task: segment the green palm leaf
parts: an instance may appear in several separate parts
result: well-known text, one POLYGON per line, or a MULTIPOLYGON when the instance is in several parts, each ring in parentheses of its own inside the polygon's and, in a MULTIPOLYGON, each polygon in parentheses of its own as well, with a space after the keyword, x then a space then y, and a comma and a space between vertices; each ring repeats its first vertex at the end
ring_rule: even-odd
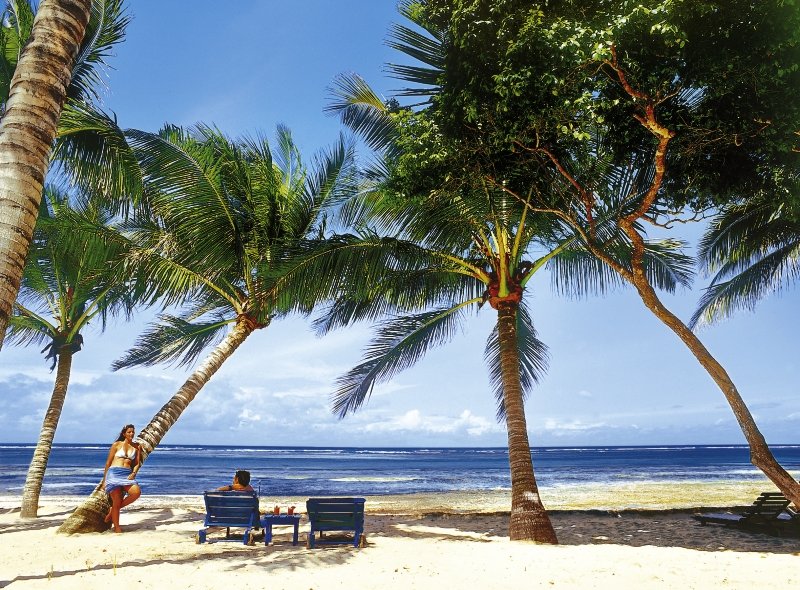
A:
POLYGON ((53 156, 57 169, 70 177, 73 183, 86 193, 92 193, 116 205, 120 211, 125 212, 130 204, 140 202, 143 193, 142 172, 133 152, 115 119, 87 104, 68 100, 62 111, 53 156))
POLYGON ((105 86, 102 75, 106 59, 111 56, 113 47, 124 40, 126 29, 131 17, 124 12, 122 0, 93 0, 91 4, 90 19, 73 68, 68 97, 85 101, 100 99, 98 88, 105 86))
POLYGON ((182 318, 162 313, 158 319, 160 323, 152 327, 138 338, 134 346, 121 358, 112 364, 112 371, 135 366, 150 366, 161 363, 175 363, 179 366, 190 366, 206 348, 221 341, 224 336, 227 327, 235 319, 218 317, 206 322, 189 322, 182 318))
MULTIPOLYGON (((516 328, 520 365, 520 380, 524 396, 528 395, 533 387, 546 372, 549 358, 546 345, 538 338, 530 315, 524 304, 518 307, 516 328)), ((500 358, 500 346, 498 329, 496 325, 487 340, 484 356, 489 371, 490 381, 497 403, 497 418, 500 422, 505 419, 505 411, 503 381, 500 358)))
POLYGON ((769 294, 790 285, 800 277, 800 241, 772 251, 726 281, 721 280, 722 273, 717 275, 702 296, 698 307, 691 319, 689 325, 692 329, 701 324, 710 324, 717 320, 730 317, 736 310, 753 310, 758 302, 769 294))
POLYGON ((429 349, 450 342, 462 323, 463 305, 444 309, 439 309, 415 315, 396 318, 385 322, 378 328, 378 332, 365 351, 363 362, 336 380, 337 388, 333 396, 333 411, 342 417, 359 408, 368 399, 377 383, 388 381, 396 374, 416 363, 429 349))

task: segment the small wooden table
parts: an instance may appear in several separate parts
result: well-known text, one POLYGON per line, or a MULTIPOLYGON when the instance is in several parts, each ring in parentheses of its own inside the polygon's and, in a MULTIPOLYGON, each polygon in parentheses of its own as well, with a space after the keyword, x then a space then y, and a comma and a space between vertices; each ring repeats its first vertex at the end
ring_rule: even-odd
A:
POLYGON ((301 514, 265 514, 261 516, 260 523, 264 531, 265 546, 272 542, 272 525, 289 525, 293 526, 293 540, 292 544, 296 546, 298 544, 299 526, 301 514))

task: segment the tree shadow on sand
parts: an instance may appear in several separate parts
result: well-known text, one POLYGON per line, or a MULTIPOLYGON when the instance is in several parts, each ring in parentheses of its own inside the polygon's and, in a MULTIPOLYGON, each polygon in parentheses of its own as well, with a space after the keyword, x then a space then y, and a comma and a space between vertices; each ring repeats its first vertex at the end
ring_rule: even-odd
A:
MULTIPOLYGON (((707 551, 737 551, 793 554, 798 552, 798 539, 782 537, 718 526, 702 526, 691 518, 692 511, 549 511, 560 545, 614 544, 638 547, 643 546, 676 547, 707 551)), ((377 535, 391 537, 432 538, 484 542, 492 537, 508 537, 508 513, 474 514, 437 514, 407 516, 397 515, 377 515, 367 519, 366 530, 370 530, 370 521, 381 532, 377 535)))

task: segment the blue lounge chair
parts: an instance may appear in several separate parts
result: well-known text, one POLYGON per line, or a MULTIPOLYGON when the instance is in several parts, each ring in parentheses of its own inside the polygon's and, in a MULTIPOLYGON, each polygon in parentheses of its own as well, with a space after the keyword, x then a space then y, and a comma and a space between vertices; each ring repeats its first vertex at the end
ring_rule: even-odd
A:
POLYGON ((229 531, 232 527, 245 529, 241 539, 242 543, 248 545, 254 544, 254 538, 253 529, 259 526, 259 505, 258 498, 255 493, 245 492, 230 492, 215 491, 203 493, 206 510, 203 528, 199 530, 196 536, 196 543, 204 543, 207 539, 208 528, 217 527, 226 527, 226 537, 220 540, 241 540, 237 537, 232 538, 229 531))
POLYGON ((364 528, 364 498, 311 498, 306 501, 307 513, 310 524, 307 546, 314 549, 317 544, 351 543, 349 539, 343 540, 339 539, 323 538, 324 533, 333 532, 354 532, 352 543, 354 547, 363 547, 365 543, 364 528))

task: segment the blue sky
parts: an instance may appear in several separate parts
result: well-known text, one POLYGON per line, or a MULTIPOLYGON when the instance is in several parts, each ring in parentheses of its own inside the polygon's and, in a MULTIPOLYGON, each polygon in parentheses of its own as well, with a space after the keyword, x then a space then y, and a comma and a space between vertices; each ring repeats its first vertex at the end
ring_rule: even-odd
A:
MULTIPOLYGON (((298 0, 291 2, 240 0, 224 7, 213 1, 138 0, 130 5, 134 20, 111 62, 105 106, 116 113, 121 126, 155 131, 166 122, 183 125, 201 122, 216 125, 231 136, 260 130, 270 136, 279 122, 291 128, 306 157, 334 141, 340 131, 337 121, 323 114, 327 87, 337 73, 355 70, 386 95, 400 84, 384 76, 383 63, 399 58, 384 43, 389 24, 399 20, 392 0, 298 0)), ((333 379, 357 363, 370 334, 369 326, 357 326, 317 339, 301 317, 279 322, 251 336, 197 397, 163 441, 171 444, 334 445, 375 446, 504 446, 505 430, 497 421, 482 355, 493 318, 488 307, 474 317, 463 335, 376 391, 363 410, 340 421, 328 410, 333 379)), ((531 280, 526 293, 540 338, 550 346, 550 369, 525 406, 532 445, 678 444, 736 444, 745 442, 725 399, 681 342, 647 311, 632 289, 621 289, 602 298, 574 301, 552 295, 546 274, 531 280)), ((790 291, 763 302, 754 313, 744 313, 700 333, 703 341, 729 371, 769 443, 797 443, 800 409, 797 386, 800 376, 796 355, 798 292, 790 291)), ((124 422, 144 426, 190 374, 188 370, 159 367, 110 372, 109 365, 130 346, 153 312, 143 312, 132 324, 115 323, 102 335, 97 328, 85 331, 85 349, 74 358, 72 381, 55 442, 102 442, 114 439, 124 422)), ((55 378, 36 348, 5 347, 0 353, 0 442, 35 442, 55 378)), ((690 316, 706 279, 699 277, 695 288, 663 299, 684 320, 690 316)), ((681 226, 675 236, 695 241, 702 228, 681 226)))

